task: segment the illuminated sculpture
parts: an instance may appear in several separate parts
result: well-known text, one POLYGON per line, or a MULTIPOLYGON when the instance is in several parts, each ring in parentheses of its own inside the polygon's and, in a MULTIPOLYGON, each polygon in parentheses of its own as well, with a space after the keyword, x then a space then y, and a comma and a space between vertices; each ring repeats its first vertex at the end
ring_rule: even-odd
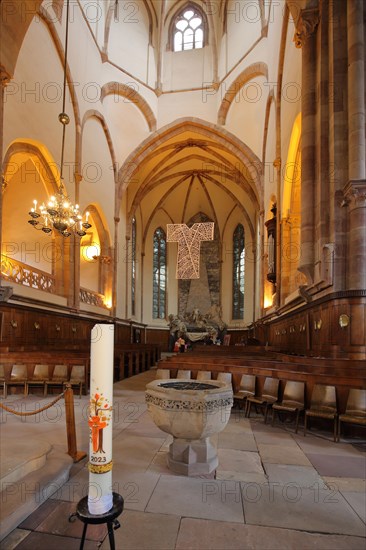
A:
POLYGON ((201 241, 206 241, 213 240, 214 232, 214 222, 208 222, 206 223, 196 223, 190 228, 185 224, 167 224, 167 242, 178 242, 178 253, 176 275, 177 279, 199 279, 200 247, 201 241))

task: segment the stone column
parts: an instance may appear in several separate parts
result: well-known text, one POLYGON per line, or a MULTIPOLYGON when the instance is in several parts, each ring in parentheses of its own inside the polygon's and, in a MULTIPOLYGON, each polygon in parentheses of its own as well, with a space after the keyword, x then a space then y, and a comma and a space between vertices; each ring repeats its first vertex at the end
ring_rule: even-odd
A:
POLYGON ((314 282, 314 265, 315 231, 314 208, 316 177, 315 169, 316 159, 316 54, 316 31, 319 21, 319 13, 317 9, 306 9, 301 11, 297 22, 294 40, 296 47, 302 48, 302 139, 301 143, 302 157, 301 171, 302 175, 301 196, 301 259, 298 269, 306 275, 308 286, 314 282))
POLYGON ((365 180, 365 165, 366 161, 365 142, 365 49, 363 16, 364 0, 352 0, 347 3, 348 48, 348 120, 349 128, 348 132, 349 138, 349 180, 365 180))
POLYGON ((361 181, 350 181, 346 186, 344 190, 345 201, 348 203, 349 215, 349 220, 348 233, 349 239, 348 260, 347 265, 348 269, 347 284, 348 289, 366 289, 366 180, 361 181))
POLYGON ((329 138, 330 170, 329 174, 330 188, 330 234, 329 243, 335 244, 333 290, 337 291, 346 289, 346 267, 348 210, 340 206, 344 198, 343 193, 344 184, 348 181, 348 110, 347 103, 348 99, 347 88, 343 85, 347 78, 348 71, 347 36, 347 3, 342 0, 331 0, 329 15, 329 138))
POLYGON ((344 190, 345 200, 348 204, 349 214, 349 223, 348 270, 347 285, 349 289, 366 289, 366 179, 365 122, 365 51, 364 28, 364 0, 353 0, 347 3, 348 53, 348 128, 349 160, 349 181, 344 190))
POLYGON ((114 217, 114 253, 113 264, 112 287, 112 316, 116 317, 117 305, 117 272, 119 252, 118 248, 119 246, 118 238, 118 234, 120 218, 118 217, 114 217))
MULTIPOLYGON (((10 76, 4 67, 0 66, 0 91, 1 95, 0 100, 0 147, 1 169, 1 176, 0 199, 0 249, 1 251, 2 239, 2 196, 6 186, 6 182, 3 179, 4 175, 3 170, 3 141, 4 107, 4 94, 5 88, 10 81, 10 76)), ((1 275, 0 277, 0 286, 1 284, 1 275)))
POLYGON ((129 317, 129 277, 128 263, 129 251, 130 235, 126 235, 125 238, 125 254, 124 258, 125 266, 125 318, 129 317))

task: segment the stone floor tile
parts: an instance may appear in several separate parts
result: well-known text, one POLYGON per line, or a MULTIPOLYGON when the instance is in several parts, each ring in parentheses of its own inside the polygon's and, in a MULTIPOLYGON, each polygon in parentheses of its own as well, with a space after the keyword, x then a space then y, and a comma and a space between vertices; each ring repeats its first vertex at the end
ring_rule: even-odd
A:
MULTIPOLYGON (((31 532, 16 548, 16 550, 79 550, 80 546, 80 539, 55 535, 46 533, 36 532, 31 532)), ((99 543, 95 541, 86 540, 84 546, 84 550, 98 550, 99 546, 99 543)))
POLYGON ((281 485, 291 484, 292 483, 299 487, 304 487, 302 488, 310 487, 326 489, 327 487, 325 483, 314 468, 310 466, 303 466, 265 463, 264 467, 267 474, 269 483, 278 483, 281 485))
POLYGON ((361 550, 363 541, 360 537, 306 533, 290 529, 285 529, 238 524, 227 522, 216 522, 187 518, 183 517, 175 550, 284 550, 361 550))
POLYGON ((339 443, 335 444, 332 437, 328 439, 309 434, 305 437, 299 434, 294 436, 294 439, 306 454, 338 455, 337 456, 341 455, 357 457, 362 456, 362 453, 350 443, 339 443))
POLYGON ((285 431, 275 432, 274 433, 267 428, 267 431, 255 431, 253 432, 255 440, 257 444, 264 444, 281 445, 297 447, 297 443, 294 440, 291 434, 285 431))
POLYGON ((264 463, 287 464, 299 465, 306 466, 311 466, 310 462, 303 452, 299 448, 292 445, 286 446, 285 444, 277 445, 270 444, 258 443, 258 448, 262 462, 264 463))
POLYGON ((35 530, 38 526, 41 523, 48 517, 50 513, 54 511, 59 505, 59 501, 49 499, 45 502, 38 508, 19 525, 19 529, 35 530))
MULTIPOLYGON (((364 523, 366 523, 366 494, 359 492, 343 492, 342 490, 342 494, 347 501, 356 513, 357 513, 364 523)), ((366 529, 365 531, 365 537, 366 535, 366 529)))
POLYGON ((216 471, 216 479, 225 480, 247 481, 254 482, 263 483, 267 481, 267 479, 261 463, 260 457, 257 452, 253 452, 228 449, 218 449, 219 464, 216 471))
POLYGON ((250 424, 253 431, 254 435, 257 435, 257 432, 263 432, 267 433, 270 431, 271 434, 277 433, 280 434, 286 433, 283 427, 275 424, 272 428, 271 423, 271 419, 267 420, 267 424, 264 423, 264 419, 263 415, 255 415, 252 411, 250 419, 250 424))
POLYGON ((334 488, 342 492, 361 492, 366 493, 366 480, 358 478, 352 478, 334 477, 322 476, 324 481, 330 488, 334 488))
POLYGON ((255 487, 250 493, 247 489, 243 496, 245 520, 247 524, 278 527, 289 529, 326 533, 349 535, 363 537, 365 533, 365 525, 340 493, 327 490, 301 488, 293 485, 277 486, 255 487))
POLYGON ((251 431, 247 430, 248 431, 241 430, 239 426, 232 425, 228 425, 223 431, 219 433, 218 442, 218 449, 233 449, 257 452, 257 447, 256 442, 253 435, 251 431))
POLYGON ((113 491, 118 493, 124 498, 124 508, 130 510, 143 511, 149 501, 159 479, 160 475, 156 473, 148 471, 143 473, 129 472, 122 467, 116 465, 113 469, 113 491))
MULTIPOLYGON (((49 533, 49 534, 81 539, 84 523, 78 519, 71 522, 69 520, 70 515, 76 511, 76 507, 75 503, 60 501, 58 507, 50 513, 44 521, 37 526, 36 531, 42 533, 49 533)), ((88 525, 86 535, 86 539, 96 541, 102 541, 107 533, 107 529, 106 524, 101 524, 99 525, 88 525)))
MULTIPOLYGON (((145 513, 128 510, 122 513, 119 520, 122 527, 114 531, 116 546, 116 550, 174 550, 178 533, 181 518, 175 515, 152 513, 145 513)), ((101 545, 101 550, 110 550, 108 536, 101 545)))
POLYGON ((358 456, 333 455, 316 453, 313 454, 307 453, 307 457, 311 463, 321 476, 334 477, 353 477, 365 479, 366 475, 366 457, 358 456))
POLYGON ((168 513, 181 516, 237 522, 241 523, 244 521, 241 497, 241 492, 240 483, 233 481, 205 480, 196 478, 161 476, 148 505, 145 511, 155 513, 168 513))
POLYGON ((166 449, 157 453, 153 459, 147 471, 153 473, 167 475, 173 475, 173 476, 177 475, 169 469, 167 462, 168 453, 166 449))
POLYGON ((18 547, 19 544, 29 535, 31 531, 23 529, 18 528, 14 530, 6 537, 6 538, 2 540, 0 544, 1 550, 13 550, 18 547))
POLYGON ((162 438, 133 435, 127 435, 113 441, 113 459, 114 465, 118 465, 123 466, 130 471, 146 471, 154 457, 161 447, 165 440, 164 435, 162 438))

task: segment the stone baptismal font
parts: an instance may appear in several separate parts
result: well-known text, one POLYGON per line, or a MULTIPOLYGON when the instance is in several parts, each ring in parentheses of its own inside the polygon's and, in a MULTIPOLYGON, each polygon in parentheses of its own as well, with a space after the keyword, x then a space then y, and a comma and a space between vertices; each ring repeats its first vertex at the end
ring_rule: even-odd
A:
POLYGON ((201 382, 194 380, 168 379, 159 379, 147 384, 145 393, 148 410, 157 426, 163 431, 173 436, 173 441, 169 447, 168 460, 168 465, 171 470, 177 473, 189 476, 193 476, 209 474, 217 468, 218 464, 217 450, 215 445, 210 441, 210 437, 224 429, 229 419, 233 400, 233 393, 231 388, 223 382, 212 380, 201 382))

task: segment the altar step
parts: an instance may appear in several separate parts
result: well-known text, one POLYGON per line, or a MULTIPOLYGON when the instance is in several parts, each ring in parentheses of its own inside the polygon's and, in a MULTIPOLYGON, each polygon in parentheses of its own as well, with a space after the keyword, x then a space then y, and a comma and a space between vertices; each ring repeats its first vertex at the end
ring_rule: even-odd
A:
POLYGON ((32 438, 28 440, 11 438, 7 440, 7 444, 2 446, 0 454, 0 499, 1 503, 0 542, 25 519, 54 493, 68 480, 70 469, 73 463, 72 458, 64 452, 56 450, 49 444, 43 441, 32 438))

